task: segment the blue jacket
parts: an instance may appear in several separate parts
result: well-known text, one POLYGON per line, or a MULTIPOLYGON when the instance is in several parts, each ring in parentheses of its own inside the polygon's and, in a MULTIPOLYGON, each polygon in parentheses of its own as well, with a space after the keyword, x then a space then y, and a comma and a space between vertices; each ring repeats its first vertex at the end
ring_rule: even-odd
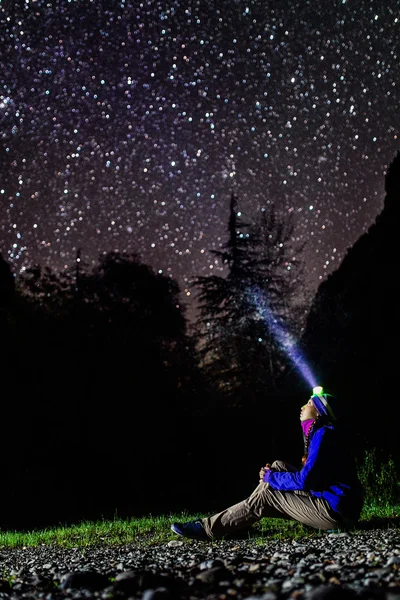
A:
POLYGON ((284 491, 292 491, 299 490, 307 492, 313 496, 325 498, 332 509, 343 517, 356 522, 359 518, 363 502, 363 490, 357 475, 355 462, 352 458, 345 436, 341 434, 339 428, 321 418, 317 420, 316 429, 310 434, 308 458, 301 470, 294 472, 276 471, 272 470, 266 472, 264 480, 268 482, 273 489, 284 491))

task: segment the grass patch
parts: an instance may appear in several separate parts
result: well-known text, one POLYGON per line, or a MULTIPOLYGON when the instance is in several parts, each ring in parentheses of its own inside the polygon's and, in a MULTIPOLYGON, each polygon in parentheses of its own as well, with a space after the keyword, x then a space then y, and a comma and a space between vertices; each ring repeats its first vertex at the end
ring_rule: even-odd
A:
MULTIPOLYGON (((144 518, 120 519, 93 521, 84 521, 76 525, 55 527, 42 530, 33 530, 29 532, 8 531, 0 532, 0 548, 15 548, 49 546, 68 548, 77 547, 83 548, 101 546, 118 546, 132 544, 139 547, 143 547, 167 543, 171 540, 176 540, 177 536, 169 529, 172 521, 186 521, 206 516, 207 515, 182 513, 177 515, 149 516, 144 518)), ((279 519, 268 519, 264 518, 247 532, 243 534, 244 538, 252 539, 258 543, 263 544, 273 540, 290 540, 323 535, 322 531, 311 528, 294 521, 279 519)), ((375 507, 371 505, 364 507, 359 526, 355 531, 374 527, 400 527, 400 506, 388 507, 375 507)), ((185 543, 199 543, 193 540, 185 540, 185 543)))
MULTIPOLYGON (((177 536, 169 529, 173 521, 188 521, 207 516, 203 514, 191 514, 184 513, 126 519, 116 518, 112 520, 86 521, 70 526, 62 525, 52 528, 27 532, 9 531, 0 532, 0 548, 15 548, 45 546, 52 546, 68 548, 76 547, 117 546, 132 544, 138 547, 143 547, 167 543, 171 540, 176 540, 177 536)), ((381 456, 375 448, 365 450, 362 463, 358 467, 358 476, 365 492, 364 504, 360 520, 354 531, 377 528, 400 528, 400 488, 399 473, 391 456, 381 456)), ((323 531, 311 528, 294 521, 279 519, 268 519, 264 518, 241 537, 252 539, 257 543, 264 544, 271 540, 290 540, 324 535, 323 531)), ((185 543, 199 543, 194 540, 185 540, 185 543)))
POLYGON ((98 521, 83 521, 76 525, 66 526, 62 525, 41 530, 33 530, 28 532, 8 531, 0 532, 0 548, 10 548, 35 547, 43 545, 63 547, 65 548, 97 546, 116 546, 129 544, 142 545, 151 545, 164 543, 177 538, 170 529, 170 525, 173 520, 188 520, 199 518, 205 515, 190 515, 183 513, 178 515, 150 516, 141 518, 104 520, 98 521))

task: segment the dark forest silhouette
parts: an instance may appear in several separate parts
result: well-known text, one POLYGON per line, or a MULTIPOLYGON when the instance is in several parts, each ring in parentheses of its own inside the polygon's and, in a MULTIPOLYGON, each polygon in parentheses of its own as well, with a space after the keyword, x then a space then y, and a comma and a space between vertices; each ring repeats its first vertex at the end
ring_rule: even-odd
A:
POLYGON ((400 196, 400 152, 389 167, 385 181, 386 198, 383 210, 369 230, 348 251, 340 267, 319 286, 302 332, 299 327, 302 310, 294 301, 301 278, 301 266, 294 259, 292 223, 279 220, 272 206, 254 223, 246 224, 239 216, 236 196, 231 196, 226 245, 213 253, 227 269, 223 276, 198 277, 192 284, 199 296, 200 315, 193 328, 188 326, 178 284, 172 278, 157 274, 136 255, 111 252, 100 256, 97 266, 89 271, 79 250, 74 268, 61 274, 36 265, 16 278, 5 258, 0 258, 0 318, 3 385, 1 453, 3 481, 0 526, 22 528, 88 518, 134 515, 184 509, 211 510, 245 496, 256 483, 260 463, 278 458, 297 463, 302 453, 298 409, 310 391, 258 314, 250 290, 261 289, 280 324, 296 336, 320 383, 338 396, 348 419, 361 457, 364 446, 378 447, 399 459, 396 441, 397 415, 396 380, 399 330, 398 235, 400 196))

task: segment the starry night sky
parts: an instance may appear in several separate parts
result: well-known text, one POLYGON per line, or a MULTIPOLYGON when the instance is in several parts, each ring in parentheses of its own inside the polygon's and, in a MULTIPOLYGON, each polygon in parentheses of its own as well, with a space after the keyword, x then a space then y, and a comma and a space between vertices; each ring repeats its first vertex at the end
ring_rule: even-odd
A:
POLYGON ((178 280, 186 303, 191 303, 189 283, 194 276, 224 272, 210 251, 226 241, 230 191, 235 191, 244 221, 251 222, 262 208, 273 202, 282 216, 293 214, 296 242, 308 242, 301 258, 306 263, 305 289, 313 293, 326 275, 338 266, 347 249, 370 226, 384 205, 384 173, 399 148, 400 62, 400 6, 398 0, 263 0, 111 1, 102 0, 2 0, 0 4, 0 250, 17 274, 36 262, 59 269, 74 265, 77 249, 82 248, 82 260, 93 266, 103 250, 138 251, 144 262, 178 280))

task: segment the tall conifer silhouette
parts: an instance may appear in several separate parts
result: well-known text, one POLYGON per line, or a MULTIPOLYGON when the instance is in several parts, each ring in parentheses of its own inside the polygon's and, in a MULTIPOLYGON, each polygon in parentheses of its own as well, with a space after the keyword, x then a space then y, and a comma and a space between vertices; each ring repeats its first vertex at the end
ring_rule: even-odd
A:
POLYGON ((200 314, 197 324, 197 331, 204 372, 231 405, 248 406, 273 389, 285 364, 285 360, 272 332, 261 315, 256 300, 255 290, 264 294, 272 310, 276 310, 276 318, 282 322, 287 314, 287 299, 284 295, 290 291, 286 284, 283 270, 289 266, 288 247, 292 228, 278 218, 273 208, 255 224, 251 225, 243 222, 237 208, 237 199, 232 192, 228 223, 228 240, 221 250, 212 250, 211 254, 218 257, 227 270, 225 275, 214 275, 196 278, 193 285, 199 289, 198 297, 200 314))

